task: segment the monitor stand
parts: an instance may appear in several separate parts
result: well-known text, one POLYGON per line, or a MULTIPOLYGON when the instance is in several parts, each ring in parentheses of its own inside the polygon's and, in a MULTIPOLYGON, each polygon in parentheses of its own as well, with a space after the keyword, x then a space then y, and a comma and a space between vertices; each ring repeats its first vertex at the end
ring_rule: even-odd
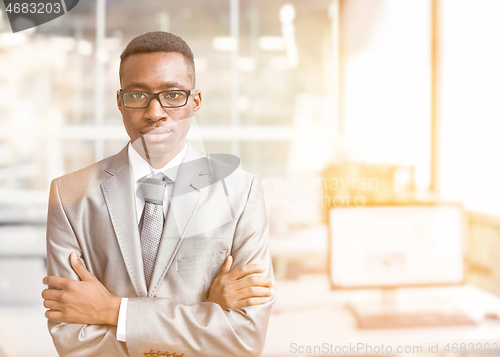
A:
POLYGON ((359 329, 400 328, 407 328, 439 326, 477 325, 478 324, 463 312, 450 304, 450 302, 431 295, 424 296, 420 295, 411 296, 411 294, 402 294, 402 288, 382 288, 378 298, 369 299, 347 305, 354 315, 359 329))

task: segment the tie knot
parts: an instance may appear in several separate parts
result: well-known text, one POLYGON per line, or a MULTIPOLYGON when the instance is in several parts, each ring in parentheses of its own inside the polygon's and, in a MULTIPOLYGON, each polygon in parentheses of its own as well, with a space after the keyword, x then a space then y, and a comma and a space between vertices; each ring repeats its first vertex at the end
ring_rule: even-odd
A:
POLYGON ((163 204, 165 193, 165 188, 168 183, 173 181, 162 173, 160 172, 155 174, 150 177, 145 176, 139 180, 139 186, 136 193, 138 198, 144 199, 146 203, 147 202, 157 204, 163 204))

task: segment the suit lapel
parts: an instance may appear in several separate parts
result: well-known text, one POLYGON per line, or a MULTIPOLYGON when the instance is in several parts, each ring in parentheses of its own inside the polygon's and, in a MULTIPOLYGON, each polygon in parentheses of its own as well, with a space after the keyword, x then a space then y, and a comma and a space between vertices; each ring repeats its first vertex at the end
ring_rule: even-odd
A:
POLYGON ((154 268, 150 287, 149 296, 153 296, 169 268, 182 241, 186 233, 205 190, 208 185, 206 181, 211 179, 208 168, 207 157, 188 144, 188 148, 184 158, 183 162, 180 166, 174 185, 168 209, 162 236, 160 243, 154 268))
POLYGON ((147 296, 145 279, 142 260, 140 241, 137 219, 135 210, 134 185, 130 170, 128 155, 128 145, 122 151, 115 156, 105 171, 110 175, 110 178, 101 184, 101 189, 103 193, 112 223, 129 276, 138 297, 147 296))

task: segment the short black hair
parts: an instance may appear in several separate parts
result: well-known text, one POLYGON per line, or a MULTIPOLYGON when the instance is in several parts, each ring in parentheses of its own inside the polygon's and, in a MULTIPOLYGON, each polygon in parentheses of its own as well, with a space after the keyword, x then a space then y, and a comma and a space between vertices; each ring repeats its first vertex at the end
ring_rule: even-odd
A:
POLYGON ((195 71, 194 56, 190 48, 182 38, 171 33, 162 31, 154 31, 152 32, 148 32, 136 37, 130 41, 120 56, 119 77, 121 82, 124 60, 134 54, 160 52, 176 52, 181 54, 184 56, 188 69, 189 74, 194 88, 196 80, 195 71))

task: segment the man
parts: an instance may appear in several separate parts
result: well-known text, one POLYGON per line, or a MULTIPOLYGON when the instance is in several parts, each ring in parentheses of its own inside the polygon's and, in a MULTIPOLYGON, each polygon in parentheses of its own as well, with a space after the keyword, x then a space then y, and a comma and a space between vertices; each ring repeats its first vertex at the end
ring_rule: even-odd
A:
POLYGON ((261 183, 258 177, 241 170, 233 157, 210 157, 198 152, 186 140, 192 117, 201 107, 201 93, 195 90, 195 72, 192 52, 183 40, 171 34, 157 31, 144 34, 132 40, 121 55, 120 72, 121 89, 117 94, 117 102, 130 142, 121 152, 86 168, 54 180, 51 185, 47 227, 47 275, 43 282, 50 287, 42 292, 49 330, 59 355, 67 356, 258 356, 263 348, 271 306, 274 302, 274 284, 268 240, 268 228, 261 183))

